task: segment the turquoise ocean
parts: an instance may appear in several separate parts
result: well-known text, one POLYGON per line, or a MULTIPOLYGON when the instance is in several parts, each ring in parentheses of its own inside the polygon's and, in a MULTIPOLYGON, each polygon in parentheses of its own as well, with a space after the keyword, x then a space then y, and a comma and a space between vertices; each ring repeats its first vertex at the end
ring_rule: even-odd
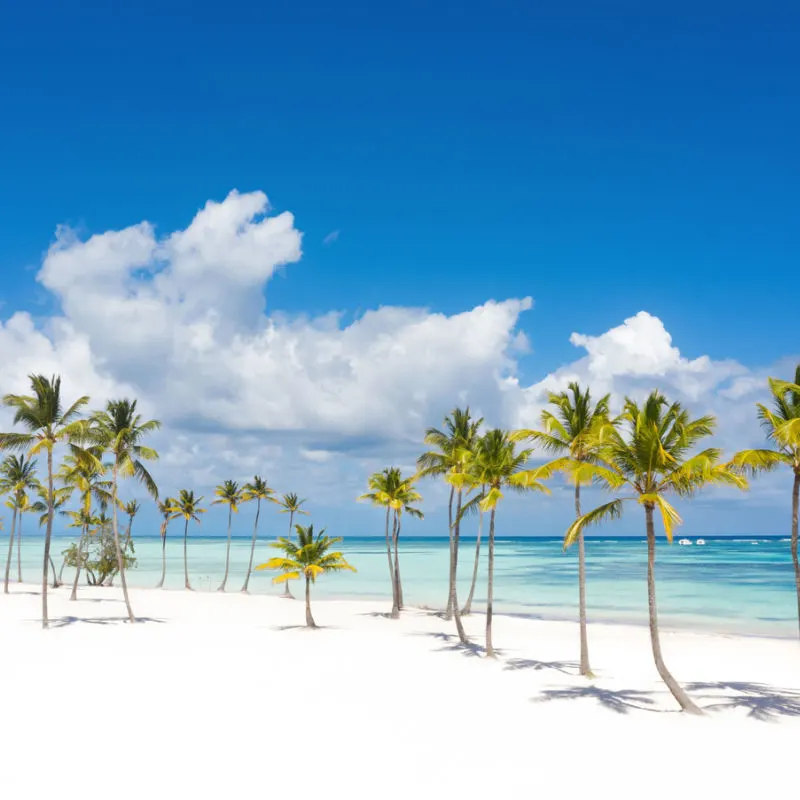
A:
MULTIPOLYGON (((706 545, 681 546, 660 541, 657 550, 657 580, 660 621, 666 627, 773 636, 796 636, 796 601, 788 538, 745 538, 705 537, 706 545)), ((500 538, 496 546, 495 610, 499 613, 519 614, 542 619, 574 620, 577 613, 577 551, 562 552, 560 537, 500 538)), ((587 577, 589 618, 594 622, 647 624, 646 544, 643 539, 627 537, 592 537, 587 540, 587 577)), ((382 539, 349 537, 340 546, 359 572, 324 576, 316 583, 315 596, 323 598, 391 600, 385 546, 382 539)), ((446 600, 448 549, 446 538, 408 537, 401 541, 401 572, 407 604, 440 607, 446 600)), ((189 535, 189 576, 196 590, 216 590, 224 574, 225 537, 189 535)), ((129 572, 131 586, 154 587, 161 573, 161 539, 134 536, 137 567, 129 572)), ((250 539, 233 538, 228 590, 240 590, 249 558, 250 539)), ((23 536, 22 556, 23 578, 34 582, 41 573, 42 536, 23 536)), ((167 538, 167 588, 183 589, 182 539, 180 535, 167 538)), ((459 600, 466 600, 474 559, 474 539, 462 539, 459 563, 459 600)), ((257 572, 250 581, 251 592, 280 594, 281 588, 273 586, 269 572, 257 572)), ((486 543, 481 546, 480 569, 474 610, 481 611, 485 595, 486 543)), ((52 555, 58 569, 62 552, 73 539, 58 535, 53 538, 52 555)), ((256 564, 274 555, 267 539, 260 539, 256 548, 256 564)), ((17 576, 15 552, 11 580, 17 576)), ((7 547, 0 550, 4 564, 7 547)), ((64 569, 65 581, 71 570, 64 569)))

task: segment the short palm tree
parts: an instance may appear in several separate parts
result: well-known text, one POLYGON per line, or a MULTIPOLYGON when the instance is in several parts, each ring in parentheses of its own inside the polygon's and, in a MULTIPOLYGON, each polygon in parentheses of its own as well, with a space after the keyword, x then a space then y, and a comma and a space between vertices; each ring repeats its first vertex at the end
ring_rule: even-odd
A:
POLYGON ((141 504, 136 500, 131 500, 125 504, 123 511, 128 517, 128 524, 126 532, 124 549, 126 550, 131 541, 132 529, 133 520, 141 509, 141 504))
POLYGON ((10 507, 13 511, 4 581, 4 593, 9 594, 10 567, 13 557, 14 533, 18 533, 17 540, 17 574, 18 582, 22 582, 21 556, 21 530, 17 532, 17 523, 21 521, 18 510, 19 493, 24 493, 37 487, 38 481, 36 474, 37 462, 22 455, 9 455, 0 464, 0 494, 10 494, 10 507))
MULTIPOLYGON (((280 507, 279 513, 289 513, 288 539, 291 538, 293 529, 293 519, 295 515, 308 515, 309 512, 302 509, 303 504, 307 501, 304 499, 300 499, 296 493, 287 493, 275 501, 280 507)), ((284 582, 284 591, 282 596, 286 598, 293 598, 288 582, 284 582)))
POLYGON ((673 528, 682 521, 677 511, 667 500, 667 496, 690 497, 705 486, 719 484, 747 488, 746 480, 728 465, 720 463, 720 451, 712 447, 693 454, 697 445, 712 434, 715 424, 713 416, 692 419, 680 403, 669 403, 659 391, 653 391, 641 405, 627 398, 619 421, 625 430, 607 429, 595 464, 585 464, 583 468, 598 483, 612 490, 624 489, 630 491, 630 496, 615 499, 579 517, 567 530, 564 545, 569 547, 587 526, 620 516, 624 502, 633 500, 644 507, 648 550, 648 567, 647 572, 650 638, 655 664, 660 676, 684 711, 696 714, 702 713, 668 670, 662 656, 658 627, 655 576, 655 536, 654 513, 659 510, 667 538, 671 542, 673 528))
MULTIPOLYGON (((583 464, 595 462, 598 447, 602 442, 604 429, 611 424, 609 408, 609 395, 605 395, 593 405, 589 388, 582 391, 578 383, 571 381, 566 392, 549 393, 548 400, 555 410, 544 410, 541 415, 542 430, 518 430, 511 436, 516 440, 527 439, 547 452, 559 456, 550 465, 565 472, 575 489, 574 497, 576 518, 581 517, 580 486, 591 483, 591 476, 581 472, 583 464)), ((580 633, 580 675, 592 677, 589 657, 587 628, 585 543, 583 531, 578 536, 579 625, 580 633)))
POLYGON ((258 533, 258 526, 259 524, 261 501, 276 502, 274 498, 274 490, 268 486, 267 481, 256 475, 253 480, 245 484, 242 491, 242 498, 244 502, 256 501, 257 505, 252 538, 250 555, 246 577, 241 591, 246 594, 249 590, 249 581, 252 573, 254 560, 254 554, 258 533))
POLYGON ((448 510, 450 549, 449 592, 445 615, 447 619, 454 618, 460 641, 466 643, 467 639, 463 626, 457 599, 457 571, 463 489, 469 486, 467 467, 477 440, 482 418, 476 420, 471 417, 469 408, 461 409, 456 408, 444 421, 444 430, 432 428, 426 430, 424 442, 434 448, 418 457, 417 463, 420 476, 443 477, 451 487, 448 510))
POLYGON ((218 590, 224 592, 226 587, 229 571, 232 519, 232 513, 238 513, 240 503, 243 502, 243 493, 241 488, 238 483, 232 480, 227 480, 216 487, 215 494, 217 499, 212 501, 212 505, 216 505, 223 504, 228 506, 227 544, 225 570, 223 581, 218 590))
POLYGON ((271 546, 282 551, 284 556, 272 558, 267 562, 256 567, 257 570, 267 569, 280 571, 280 575, 272 580, 277 583, 305 577, 305 610, 307 627, 313 628, 317 627, 311 612, 310 595, 310 585, 315 582, 317 577, 325 573, 345 570, 356 571, 344 558, 341 552, 329 552, 332 547, 343 540, 326 536, 324 528, 315 538, 313 524, 306 527, 297 524, 297 542, 282 537, 271 546))
POLYGON ((183 550, 184 556, 185 578, 185 589, 192 590, 190 583, 188 569, 188 529, 189 521, 193 520, 199 524, 201 521, 199 515, 206 512, 206 509, 200 508, 199 505, 202 501, 202 497, 195 498, 193 490, 181 489, 172 509, 171 515, 170 519, 183 518, 185 522, 184 535, 184 545, 183 550))
POLYGON ((486 617, 486 656, 495 657, 492 635, 494 576, 495 526, 497 507, 504 496, 503 489, 521 492, 527 491, 550 492, 541 481, 551 477, 553 470, 547 466, 530 469, 525 468, 533 451, 529 450, 518 451, 508 433, 499 429, 492 429, 478 440, 469 468, 473 482, 487 488, 479 501, 480 511, 490 513, 488 553, 488 571, 486 617))
POLYGON ((769 377, 768 383, 772 397, 772 410, 762 403, 757 404, 757 414, 768 439, 775 449, 756 449, 741 451, 734 456, 732 463, 734 469, 746 473, 754 474, 788 466, 793 473, 791 537, 790 547, 795 576, 798 614, 798 621, 800 625, 800 559, 798 555, 798 518, 800 510, 800 364, 795 368, 794 383, 769 377))
POLYGON ((156 420, 143 421, 137 410, 137 400, 109 400, 105 409, 92 414, 90 429, 91 441, 94 446, 110 454, 112 458, 111 468, 112 478, 112 526, 119 573, 129 621, 136 621, 130 602, 118 529, 118 482, 120 478, 133 478, 143 484, 150 495, 157 500, 159 490, 143 462, 158 459, 158 452, 141 444, 143 439, 160 428, 160 422, 156 420))
POLYGON ((174 512, 177 501, 171 497, 167 497, 162 501, 156 501, 157 508, 162 517, 160 532, 162 547, 162 570, 161 577, 156 588, 162 588, 164 584, 166 573, 166 545, 168 524, 174 512))
POLYGON ((2 402, 14 410, 13 423, 27 429, 26 433, 13 432, 0 434, 0 450, 26 450, 32 456, 46 451, 48 498, 48 514, 45 536, 42 581, 42 622, 44 629, 49 626, 47 602, 48 575, 52 534, 54 487, 53 448, 60 443, 79 446, 85 439, 86 425, 78 418, 82 409, 90 401, 87 396, 81 397, 67 408, 63 408, 61 396, 61 377, 48 378, 42 375, 29 375, 32 395, 6 395, 2 402))

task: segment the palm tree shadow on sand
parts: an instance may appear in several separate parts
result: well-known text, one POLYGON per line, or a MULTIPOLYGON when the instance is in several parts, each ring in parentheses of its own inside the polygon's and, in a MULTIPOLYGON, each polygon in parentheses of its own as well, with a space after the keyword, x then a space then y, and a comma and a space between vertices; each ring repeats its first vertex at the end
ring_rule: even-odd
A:
MULTIPOLYGON (((78 623, 82 623, 94 625, 105 625, 130 624, 128 616, 106 617, 87 617, 65 616, 59 618, 50 620, 50 628, 57 628, 66 627, 78 623)), ((167 620, 141 616, 136 618, 136 623, 151 623, 164 624, 167 620)))
POLYGON ((627 714, 632 710, 662 713, 668 713, 668 709, 653 708, 655 701, 651 696, 652 692, 637 690, 614 690, 606 689, 596 686, 581 686, 562 689, 543 690, 540 696, 531 699, 532 702, 548 702, 560 700, 594 699, 597 703, 611 711, 620 714, 627 714))
POLYGON ((543 661, 531 659, 517 658, 507 660, 505 670, 522 670, 529 669, 537 671, 552 670, 565 674, 578 674, 580 666, 578 662, 574 661, 543 661))
POLYGON ((747 710, 747 716, 762 721, 774 721, 783 716, 800 716, 800 691, 773 687, 764 684, 749 682, 726 682, 698 682, 687 685, 687 689, 707 701, 714 701, 703 705, 704 710, 719 711, 742 708, 747 710))
MULTIPOLYGON (((419 632, 411 635, 422 636, 439 640, 445 642, 445 645, 436 649, 437 652, 457 652, 467 657, 479 657, 487 655, 484 647, 473 642, 462 643, 455 634, 449 634, 441 632, 419 632)), ((501 651, 495 649, 495 654, 500 655, 501 651)))

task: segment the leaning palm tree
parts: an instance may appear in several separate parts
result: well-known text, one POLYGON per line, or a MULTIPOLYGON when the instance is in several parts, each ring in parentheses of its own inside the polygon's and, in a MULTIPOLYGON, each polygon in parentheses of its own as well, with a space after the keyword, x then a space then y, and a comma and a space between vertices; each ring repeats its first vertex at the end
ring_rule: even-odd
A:
POLYGON ((667 669, 662 656, 658 627, 655 576, 655 551, 656 541, 654 513, 660 511, 667 539, 671 542, 673 527, 682 521, 677 511, 667 500, 667 496, 689 497, 707 485, 718 484, 747 488, 747 481, 727 464, 720 464, 720 451, 712 447, 693 454, 696 446, 713 432, 716 420, 710 415, 693 420, 679 402, 670 404, 657 389, 641 405, 627 398, 619 420, 624 430, 606 429, 596 462, 584 464, 583 469, 598 483, 612 490, 625 489, 631 492, 630 496, 617 498, 579 517, 566 531, 564 546, 569 547, 587 526, 620 516, 625 501, 634 500, 644 507, 648 550, 647 576, 650 638, 655 665, 660 676, 683 710, 695 714, 702 713, 667 669))
POLYGON ((157 420, 143 421, 137 410, 137 400, 109 400, 105 409, 92 414, 90 430, 93 445, 111 454, 112 492, 112 526, 119 573, 129 621, 136 622, 130 602, 118 527, 118 482, 120 478, 133 478, 141 482, 152 497, 157 500, 158 490, 154 480, 144 465, 144 460, 158 460, 158 452, 140 443, 149 434, 159 430, 161 423, 157 420))
POLYGON ((475 420, 471 417, 469 408, 457 409, 444 419, 444 431, 433 428, 427 429, 424 441, 435 449, 422 454, 417 461, 420 476, 444 477, 450 487, 450 495, 448 509, 450 552, 449 586, 448 601, 445 615, 447 619, 454 618, 460 641, 466 643, 467 639, 463 626, 457 599, 457 568, 463 491, 469 484, 467 465, 477 440, 482 418, 475 420))
MULTIPOLYGON (((304 499, 300 499, 296 493, 286 493, 279 499, 275 501, 280 507, 279 513, 289 513, 288 539, 292 537, 293 519, 296 514, 308 515, 309 512, 302 509, 303 504, 307 501, 304 499)), ((284 591, 282 596, 286 598, 293 598, 288 582, 284 582, 284 591)))
POLYGON ((492 635, 494 578, 495 529, 497 507, 504 496, 502 490, 550 492, 541 481, 550 477, 554 471, 546 465, 531 469, 526 468, 532 450, 517 451, 514 443, 507 432, 494 428, 478 440, 470 465, 470 473, 476 483, 486 487, 486 491, 481 493, 478 503, 481 511, 490 513, 488 552, 488 569, 485 648, 487 657, 495 657, 492 635))
POLYGON ((201 521, 199 515, 206 512, 206 509, 200 508, 199 505, 203 498, 201 497, 195 498, 193 490, 181 489, 177 498, 172 506, 170 519, 183 518, 185 522, 183 551, 184 555, 185 579, 185 589, 192 590, 190 583, 188 569, 188 529, 189 521, 193 520, 199 524, 201 521))
POLYGON ((53 450, 56 444, 63 443, 79 446, 85 439, 86 424, 78 419, 81 409, 90 401, 87 396, 81 397, 65 410, 61 403, 61 377, 48 378, 42 375, 30 375, 32 396, 7 394, 3 399, 4 404, 14 409, 14 423, 27 429, 26 433, 13 432, 0 434, 0 450, 27 450, 30 456, 46 451, 47 460, 48 514, 45 536, 42 581, 42 622, 44 629, 49 626, 47 602, 48 575, 53 518, 54 483, 53 450))
POLYGON ((296 525, 298 542, 283 537, 271 545, 284 553, 283 557, 276 557, 263 564, 256 566, 257 570, 270 569, 279 570, 281 574, 274 578, 272 582, 279 583, 294 579, 305 578, 305 605, 306 625, 310 628, 317 628, 311 612, 310 595, 310 585, 315 582, 318 576, 325 573, 345 570, 356 571, 344 558, 341 552, 329 552, 332 547, 343 540, 326 536, 324 528, 315 538, 312 523, 307 527, 296 525))
POLYGON ((218 590, 224 592, 226 587, 229 571, 232 519, 232 513, 238 513, 239 505, 243 500, 243 493, 241 488, 238 483, 232 480, 227 480, 215 488, 215 494, 217 499, 212 501, 212 505, 216 505, 223 504, 228 506, 227 545, 226 554, 225 571, 223 580, 218 590))
POLYGON ((256 475, 253 480, 245 484, 242 490, 242 498, 244 502, 257 501, 257 509, 254 524, 249 562, 246 577, 241 592, 246 593, 249 591, 249 582, 253 568, 254 554, 257 538, 261 504, 262 500, 275 503, 274 490, 268 486, 267 481, 256 475))
POLYGON ((795 370, 794 383, 769 377, 768 383, 772 397, 772 410, 762 403, 757 404, 757 414, 768 439, 775 449, 757 449, 741 451, 734 456, 732 464, 737 471, 753 474, 772 470, 786 465, 793 471, 791 537, 790 547, 795 576, 798 614, 798 624, 800 624, 800 558, 798 554, 798 518, 800 510, 800 363, 795 370))
POLYGON ((12 524, 10 532, 9 547, 5 570, 4 591, 8 595, 8 589, 15 536, 17 532, 17 574, 18 582, 22 582, 21 557, 20 547, 21 541, 21 530, 17 531, 17 522, 22 523, 18 510, 20 499, 19 495, 35 488, 38 484, 36 473, 37 462, 20 455, 8 455, 0 465, 0 494, 10 494, 8 504, 12 510, 12 524))
MULTIPOLYGON (((550 465, 565 472, 574 487, 575 515, 578 519, 581 515, 580 487, 591 483, 591 476, 582 472, 583 464, 597 461, 597 450, 603 439, 603 430, 611 424, 609 408, 609 395, 604 395, 593 405, 589 388, 582 391, 577 382, 570 382, 567 390, 559 393, 549 393, 548 400, 555 410, 544 410, 541 415, 542 430, 517 430, 511 437, 517 441, 527 439, 545 451, 558 456, 550 465)), ((585 540, 582 531, 578 536, 578 576, 580 655, 580 674, 588 677, 592 676, 589 657, 587 627, 585 540)))
POLYGON ((166 544, 168 524, 175 510, 176 502, 173 498, 168 497, 161 501, 156 501, 157 508, 162 517, 162 522, 160 528, 160 532, 162 547, 162 571, 160 580, 155 588, 162 588, 164 584, 166 573, 166 544))

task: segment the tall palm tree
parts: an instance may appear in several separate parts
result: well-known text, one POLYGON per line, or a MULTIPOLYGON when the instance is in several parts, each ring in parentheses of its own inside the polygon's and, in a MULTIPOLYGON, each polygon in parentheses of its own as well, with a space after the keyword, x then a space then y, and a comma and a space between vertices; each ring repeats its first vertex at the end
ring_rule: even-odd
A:
POLYGON ((532 453, 531 449, 518 452, 508 433, 499 429, 492 429, 478 440, 470 466, 470 471, 475 482, 486 487, 488 491, 482 493, 478 502, 481 512, 490 512, 488 555, 488 570, 486 620, 486 656, 495 657, 492 635, 494 578, 495 528, 497 507, 504 496, 502 490, 550 492, 541 481, 550 477, 553 471, 548 465, 526 470, 527 463, 532 453))
POLYGON ((136 620, 130 603, 118 527, 118 482, 120 478, 134 478, 140 482, 154 499, 158 499, 158 488, 143 462, 158 459, 158 452, 141 444, 143 439, 160 428, 161 424, 158 420, 143 421, 137 410, 137 400, 122 399, 109 401, 105 409, 92 413, 90 430, 93 444, 111 455, 112 491, 112 524, 119 574, 129 620, 132 624, 136 620))
MULTIPOLYGON (((10 494, 9 504, 12 509, 12 524, 10 532, 9 547, 5 570, 4 591, 7 595, 9 591, 10 570, 13 557, 13 548, 17 522, 21 522, 18 511, 19 495, 37 487, 38 481, 36 474, 37 462, 20 455, 9 455, 0 464, 0 494, 10 494)), ((22 582, 21 557, 20 549, 21 535, 21 530, 17 538, 17 554, 18 582, 22 582)))
POLYGON ((757 403, 757 414, 768 439, 775 449, 752 449, 739 452, 733 458, 732 465, 737 471, 753 474, 769 471, 787 465, 793 472, 791 538, 790 547, 795 576, 798 614, 798 622, 800 626, 800 559, 798 555, 798 519, 800 508, 800 363, 795 368, 794 383, 769 377, 768 383, 772 398, 772 410, 762 403, 757 403))
MULTIPOLYGON (((38 522, 40 529, 46 525, 49 514, 48 490, 43 486, 38 484, 36 491, 39 499, 30 504, 27 494, 23 494, 20 509, 21 513, 39 514, 38 522)), ((68 516, 68 512, 64 507, 70 499, 72 494, 72 488, 68 486, 56 487, 54 491, 53 512, 61 516, 68 516)), ((58 588, 61 584, 51 555, 49 559, 49 565, 52 575, 52 588, 58 588)), ((18 521, 21 525, 22 518, 18 521)))
POLYGON ((166 544, 168 524, 174 512, 177 501, 171 497, 167 497, 162 501, 156 501, 157 508, 162 517, 162 522, 160 528, 160 532, 162 547, 162 571, 160 580, 155 588, 162 588, 164 584, 166 573, 166 544))
POLYGON ((647 576, 650 638, 655 665, 662 679, 683 710, 695 714, 702 713, 668 670, 662 656, 658 627, 655 578, 655 537, 654 511, 660 511, 667 539, 671 542, 673 527, 683 521, 666 498, 671 495, 689 497, 707 485, 721 484, 747 488, 746 480, 728 465, 719 463, 721 452, 714 447, 692 454, 697 445, 712 434, 715 424, 713 415, 691 419, 687 410, 677 402, 670 404, 657 389, 641 405, 627 398, 619 421, 624 428, 622 432, 612 427, 607 430, 595 464, 583 464, 583 469, 598 483, 612 490, 625 489, 631 492, 630 496, 617 498, 581 516, 572 523, 565 535, 565 547, 570 546, 588 525, 619 517, 625 501, 634 500, 644 507, 648 550, 647 576))
POLYGON ((44 629, 49 626, 47 602, 48 574, 52 534, 54 490, 53 448, 60 443, 80 445, 85 438, 86 425, 78 418, 82 408, 90 401, 87 396, 81 397, 66 409, 62 407, 61 392, 61 378, 57 376, 50 378, 40 375, 30 375, 32 396, 7 394, 3 399, 3 404, 14 409, 13 425, 21 425, 28 431, 24 433, 14 432, 0 434, 0 450, 27 450, 30 456, 46 451, 48 490, 48 515, 45 537, 42 580, 42 622, 44 629))
MULTIPOLYGON (((479 504, 486 494, 486 485, 476 483, 474 489, 479 489, 479 493, 472 499, 477 502, 479 518, 476 539, 475 556, 473 566, 473 572, 468 595, 467 600, 461 611, 462 617, 471 614, 471 610, 476 588, 479 569, 484 513, 479 504)), ((474 510, 474 505, 470 508, 464 508, 468 512, 474 510)))
POLYGON ((249 591, 249 582, 253 568, 254 554, 257 539, 260 514, 261 501, 276 502, 274 498, 274 490, 268 486, 267 481, 256 475, 253 480, 245 484, 242 491, 242 498, 244 502, 250 502, 254 500, 257 502, 257 511, 255 517, 249 562, 246 577, 241 592, 246 593, 249 591))
POLYGON ((185 589, 192 590, 190 583, 188 569, 188 549, 187 545, 189 520, 193 520, 199 524, 201 523, 199 515, 206 512, 206 509, 200 508, 199 505, 203 498, 201 497, 195 498, 193 490, 181 489, 173 507, 170 519, 183 518, 185 522, 184 537, 184 545, 185 589))
MULTIPOLYGON (((295 514, 308 515, 309 512, 302 509, 302 505, 307 501, 304 499, 300 499, 296 493, 287 493, 275 501, 280 507, 279 513, 288 513, 289 517, 288 538, 292 538, 293 520, 295 514)), ((284 583, 284 591, 282 596, 286 598, 293 598, 291 593, 288 581, 284 583)))
POLYGON ((232 513, 238 513, 240 503, 243 502, 243 492, 238 483, 232 480, 227 480, 216 487, 215 494, 218 498, 212 502, 212 505, 224 504, 228 506, 227 544, 225 570, 223 581, 218 590, 224 592, 226 587, 229 571, 232 519, 232 513))
MULTIPOLYGON (((604 429, 611 425, 609 406, 609 395, 604 395, 593 405, 589 388, 582 390, 577 382, 570 382, 567 391, 548 394, 548 402, 554 407, 554 411, 544 410, 541 415, 542 430, 520 430, 511 435, 516 440, 527 439, 547 452, 559 456, 550 465, 565 472, 574 486, 575 518, 581 517, 581 505, 580 496, 581 486, 591 483, 591 476, 582 472, 582 465, 596 462, 598 447, 602 442, 604 429)), ((587 628, 585 540, 582 530, 578 537, 579 630, 580 634, 580 674, 588 677, 592 676, 589 657, 587 628)))
POLYGON ((447 619, 454 618, 460 641, 466 643, 467 639, 463 626, 457 599, 457 570, 463 489, 469 486, 469 479, 466 470, 477 440, 482 418, 475 420, 471 417, 469 408, 463 409, 455 408, 451 415, 445 418, 443 431, 433 428, 427 429, 424 441, 435 449, 422 454, 417 461, 420 476, 444 477, 450 486, 450 494, 448 510, 450 549, 449 592, 445 615, 447 619))
POLYGON ((395 582, 397 589, 397 598, 399 609, 402 610, 404 603, 402 584, 400 573, 398 547, 402 523, 402 516, 404 512, 417 519, 424 519, 424 513, 412 504, 422 501, 422 497, 414 487, 415 475, 404 479, 401 474, 399 483, 392 506, 394 510, 394 518, 395 522, 393 536, 395 582))
POLYGON ((325 573, 345 570, 356 571, 344 558, 341 552, 329 552, 332 547, 343 540, 326 536, 324 528, 315 538, 313 524, 306 527, 297 524, 297 544, 284 536, 271 545, 284 553, 283 557, 276 557, 263 564, 257 566, 256 570, 271 569, 280 570, 281 574, 272 580, 277 583, 305 577, 305 603, 306 625, 310 628, 317 627, 312 615, 310 601, 310 585, 315 582, 317 577, 325 573))

